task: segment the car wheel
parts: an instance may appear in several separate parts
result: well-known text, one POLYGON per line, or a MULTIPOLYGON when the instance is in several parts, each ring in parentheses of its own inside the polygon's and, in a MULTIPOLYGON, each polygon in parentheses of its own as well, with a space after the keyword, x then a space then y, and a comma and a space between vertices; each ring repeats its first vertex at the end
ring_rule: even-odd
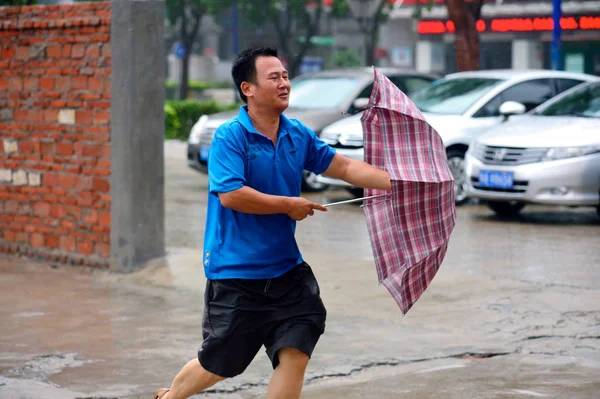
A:
POLYGON ((303 192, 321 192, 327 189, 328 185, 324 183, 319 182, 315 174, 310 172, 304 171, 303 175, 302 184, 301 188, 303 192))
POLYGON ((464 204, 468 201, 467 192, 467 182, 464 169, 465 159, 465 152, 458 150, 451 150, 447 152, 449 168, 454 178, 454 186, 455 204, 460 205, 464 204))
POLYGON ((359 198, 363 197, 364 195, 364 190, 363 188, 353 187, 351 188, 347 188, 347 189, 354 197, 359 198))
POLYGON ((488 201, 487 204, 490 209, 495 212, 498 216, 505 217, 514 217, 518 215, 521 210, 525 207, 525 203, 516 201, 509 201, 505 202, 501 201, 488 201))

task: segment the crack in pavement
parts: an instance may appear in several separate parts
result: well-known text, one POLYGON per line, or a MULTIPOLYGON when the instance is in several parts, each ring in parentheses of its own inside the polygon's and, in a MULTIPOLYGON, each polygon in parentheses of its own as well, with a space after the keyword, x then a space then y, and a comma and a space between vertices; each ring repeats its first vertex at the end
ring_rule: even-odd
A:
MULTIPOLYGON (((435 357, 407 360, 394 360, 368 363, 355 368, 345 373, 338 373, 324 374, 312 377, 307 380, 308 383, 328 378, 344 378, 368 369, 372 369, 377 367, 396 366, 437 360, 450 359, 487 359, 495 357, 508 355, 515 352, 464 352, 462 353, 439 357, 435 357)), ((208 394, 227 394, 236 393, 247 389, 266 386, 269 384, 263 383, 246 383, 238 387, 231 389, 210 389, 202 392, 208 394)))

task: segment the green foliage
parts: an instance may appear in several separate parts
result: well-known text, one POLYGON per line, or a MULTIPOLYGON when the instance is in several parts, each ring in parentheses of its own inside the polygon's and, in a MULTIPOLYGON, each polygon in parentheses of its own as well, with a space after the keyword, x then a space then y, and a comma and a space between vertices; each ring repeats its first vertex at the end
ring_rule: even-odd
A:
POLYGON ((37 0, 0 0, 0 6, 19 6, 32 5, 37 4, 37 0))
POLYGON ((362 59, 359 54, 352 50, 348 49, 337 50, 334 54, 332 64, 333 68, 338 68, 357 67, 362 65, 362 59))
POLYGON ((165 116, 165 139, 174 139, 187 140, 190 132, 193 126, 203 114, 208 115, 224 111, 239 108, 235 103, 229 106, 224 106, 213 100, 204 102, 190 101, 167 101, 164 106, 165 116))

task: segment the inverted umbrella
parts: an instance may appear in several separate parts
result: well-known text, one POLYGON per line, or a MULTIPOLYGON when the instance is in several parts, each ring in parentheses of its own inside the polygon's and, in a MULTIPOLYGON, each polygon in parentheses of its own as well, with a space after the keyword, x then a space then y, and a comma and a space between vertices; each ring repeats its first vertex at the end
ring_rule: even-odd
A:
POLYGON ((364 147, 365 161, 378 168, 387 170, 391 175, 392 191, 365 189, 364 210, 379 280, 388 290, 405 315, 427 288, 437 272, 445 256, 450 236, 455 224, 456 214, 454 198, 454 180, 449 168, 444 144, 436 131, 430 126, 414 103, 385 76, 375 69, 374 85, 368 106, 361 118, 364 134, 364 147))

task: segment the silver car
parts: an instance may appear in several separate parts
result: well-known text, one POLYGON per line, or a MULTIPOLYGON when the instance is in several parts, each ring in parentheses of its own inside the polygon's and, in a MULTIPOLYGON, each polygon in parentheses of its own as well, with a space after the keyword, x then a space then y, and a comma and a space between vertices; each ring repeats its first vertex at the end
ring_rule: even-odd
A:
POLYGON ((510 216, 518 214, 527 203, 556 205, 596 207, 600 216, 600 81, 578 86, 537 108, 527 115, 491 130, 474 141, 466 155, 465 172, 469 196, 486 200, 489 207, 500 216, 510 216))
MULTIPOLYGON (((373 68, 349 68, 345 69, 328 70, 310 74, 302 75, 292 80, 292 88, 290 96, 289 108, 285 112, 286 116, 300 120, 319 135, 324 127, 343 118, 347 115, 362 110, 366 105, 373 87, 373 68)), ((187 152, 188 166, 203 173, 208 173, 207 165, 208 155, 213 136, 215 132, 221 124, 238 115, 239 111, 235 110, 201 117, 193 127, 189 135, 187 152)), ((406 92, 412 92, 430 84, 438 78, 437 76, 392 68, 382 68, 381 71, 395 84, 406 92)), ((321 191, 328 187, 324 183, 318 182, 314 174, 305 172, 302 184, 302 191, 321 191)))
MULTIPOLYGON (((597 80, 595 76, 583 74, 541 70, 524 71, 508 70, 490 70, 455 73, 448 75, 424 89, 409 96, 420 109, 428 122, 437 130, 445 144, 450 166, 455 180, 455 197, 458 205, 467 201, 467 187, 464 175, 464 156, 472 140, 485 131, 503 122, 511 115, 524 114, 558 94, 583 82, 597 80)), ((363 134, 360 119, 361 115, 356 115, 330 125, 324 129, 321 138, 337 149, 342 155, 363 160, 363 134)), ((319 176, 318 180, 327 184, 347 187, 355 195, 361 195, 362 190, 349 186, 344 182, 319 176)))

